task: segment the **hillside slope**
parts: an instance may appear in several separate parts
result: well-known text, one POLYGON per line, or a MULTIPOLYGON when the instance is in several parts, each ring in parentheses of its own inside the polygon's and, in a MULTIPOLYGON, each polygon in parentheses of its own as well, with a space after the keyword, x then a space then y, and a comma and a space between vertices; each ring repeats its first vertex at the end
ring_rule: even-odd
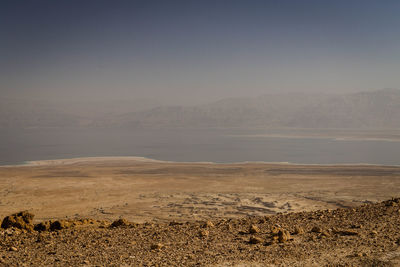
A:
POLYGON ((286 94, 266 95, 255 98, 230 98, 204 105, 192 106, 165 106, 137 112, 128 113, 114 117, 107 121, 102 121, 103 125, 123 127, 287 127, 312 128, 400 128, 400 90, 390 89, 342 95, 305 94, 286 94))
POLYGON ((101 221, 83 220, 74 222, 58 221, 53 223, 52 232, 41 226, 42 232, 27 232, 11 228, 0 230, 0 263, 4 265, 18 265, 41 266, 45 265, 64 266, 78 265, 97 266, 254 266, 398 266, 400 262, 400 226, 398 222, 400 210, 400 199, 394 199, 376 204, 368 204, 352 209, 342 209, 295 213, 262 217, 250 217, 215 221, 159 224, 134 224, 121 219, 111 225, 101 221))

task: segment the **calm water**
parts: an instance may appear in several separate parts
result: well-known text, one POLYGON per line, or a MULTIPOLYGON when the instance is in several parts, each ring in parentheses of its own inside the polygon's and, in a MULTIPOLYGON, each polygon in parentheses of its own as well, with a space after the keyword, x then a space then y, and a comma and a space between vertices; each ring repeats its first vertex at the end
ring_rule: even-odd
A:
POLYGON ((281 162, 319 164, 348 163, 363 163, 393 165, 400 165, 400 142, 378 141, 340 141, 328 139, 303 139, 233 136, 231 135, 244 133, 225 130, 130 130, 56 129, 33 129, 21 131, 2 130, 0 134, 0 165, 24 163, 23 161, 96 156, 141 156, 154 159, 174 161, 208 161, 224 163, 231 162, 254 161, 281 162))

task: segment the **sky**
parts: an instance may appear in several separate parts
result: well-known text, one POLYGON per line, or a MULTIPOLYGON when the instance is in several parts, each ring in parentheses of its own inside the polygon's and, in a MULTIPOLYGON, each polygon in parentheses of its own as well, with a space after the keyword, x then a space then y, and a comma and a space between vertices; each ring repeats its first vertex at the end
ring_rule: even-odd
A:
POLYGON ((186 103, 193 103, 229 97, 254 96, 271 93, 288 92, 303 92, 343 93, 388 88, 400 88, 400 0, 373 1, 367 0, 261 0, 166 1, 82 0, 1 0, 0 5, 0 93, 4 97, 75 100, 107 100, 151 98, 186 103))

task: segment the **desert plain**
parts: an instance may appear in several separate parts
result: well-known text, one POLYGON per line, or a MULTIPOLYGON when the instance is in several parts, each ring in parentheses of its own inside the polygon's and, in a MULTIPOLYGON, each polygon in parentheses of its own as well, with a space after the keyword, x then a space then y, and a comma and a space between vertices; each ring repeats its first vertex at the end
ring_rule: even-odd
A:
POLYGON ((400 186, 400 166, 354 165, 306 165, 253 162, 226 164, 219 164, 203 162, 193 163, 166 162, 141 158, 80 158, 74 159, 38 161, 19 166, 0 166, 0 218, 24 210, 35 215, 31 224, 42 222, 69 222, 50 229, 30 231, 11 228, 0 230, 0 264, 7 266, 77 266, 81 265, 92 266, 395 266, 400 263, 400 199, 398 199, 400 186))
POLYGON ((334 209, 340 207, 352 207, 367 203, 378 202, 398 195, 400 191, 400 166, 350 165, 307 165, 260 163, 217 164, 213 163, 183 163, 159 161, 142 158, 85 158, 31 162, 21 166, 0 166, 0 216, 3 217, 11 213, 26 210, 36 214, 35 220, 75 218, 92 218, 106 220, 113 220, 122 217, 134 222, 193 221, 214 218, 230 218, 325 209, 334 209))

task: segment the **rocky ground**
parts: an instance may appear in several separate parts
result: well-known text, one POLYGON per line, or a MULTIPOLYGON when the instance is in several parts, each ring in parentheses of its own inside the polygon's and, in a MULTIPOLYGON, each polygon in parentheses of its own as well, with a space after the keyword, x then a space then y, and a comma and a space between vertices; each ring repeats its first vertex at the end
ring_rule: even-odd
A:
POLYGON ((95 266, 396 266, 400 265, 400 199, 393 199, 375 204, 367 204, 354 208, 344 208, 306 212, 202 221, 179 222, 173 221, 157 224, 149 223, 137 224, 121 219, 112 223, 105 221, 85 219, 49 221, 33 224, 33 214, 24 212, 4 218, 0 232, 0 264, 6 266, 78 266, 82 265, 95 266))

